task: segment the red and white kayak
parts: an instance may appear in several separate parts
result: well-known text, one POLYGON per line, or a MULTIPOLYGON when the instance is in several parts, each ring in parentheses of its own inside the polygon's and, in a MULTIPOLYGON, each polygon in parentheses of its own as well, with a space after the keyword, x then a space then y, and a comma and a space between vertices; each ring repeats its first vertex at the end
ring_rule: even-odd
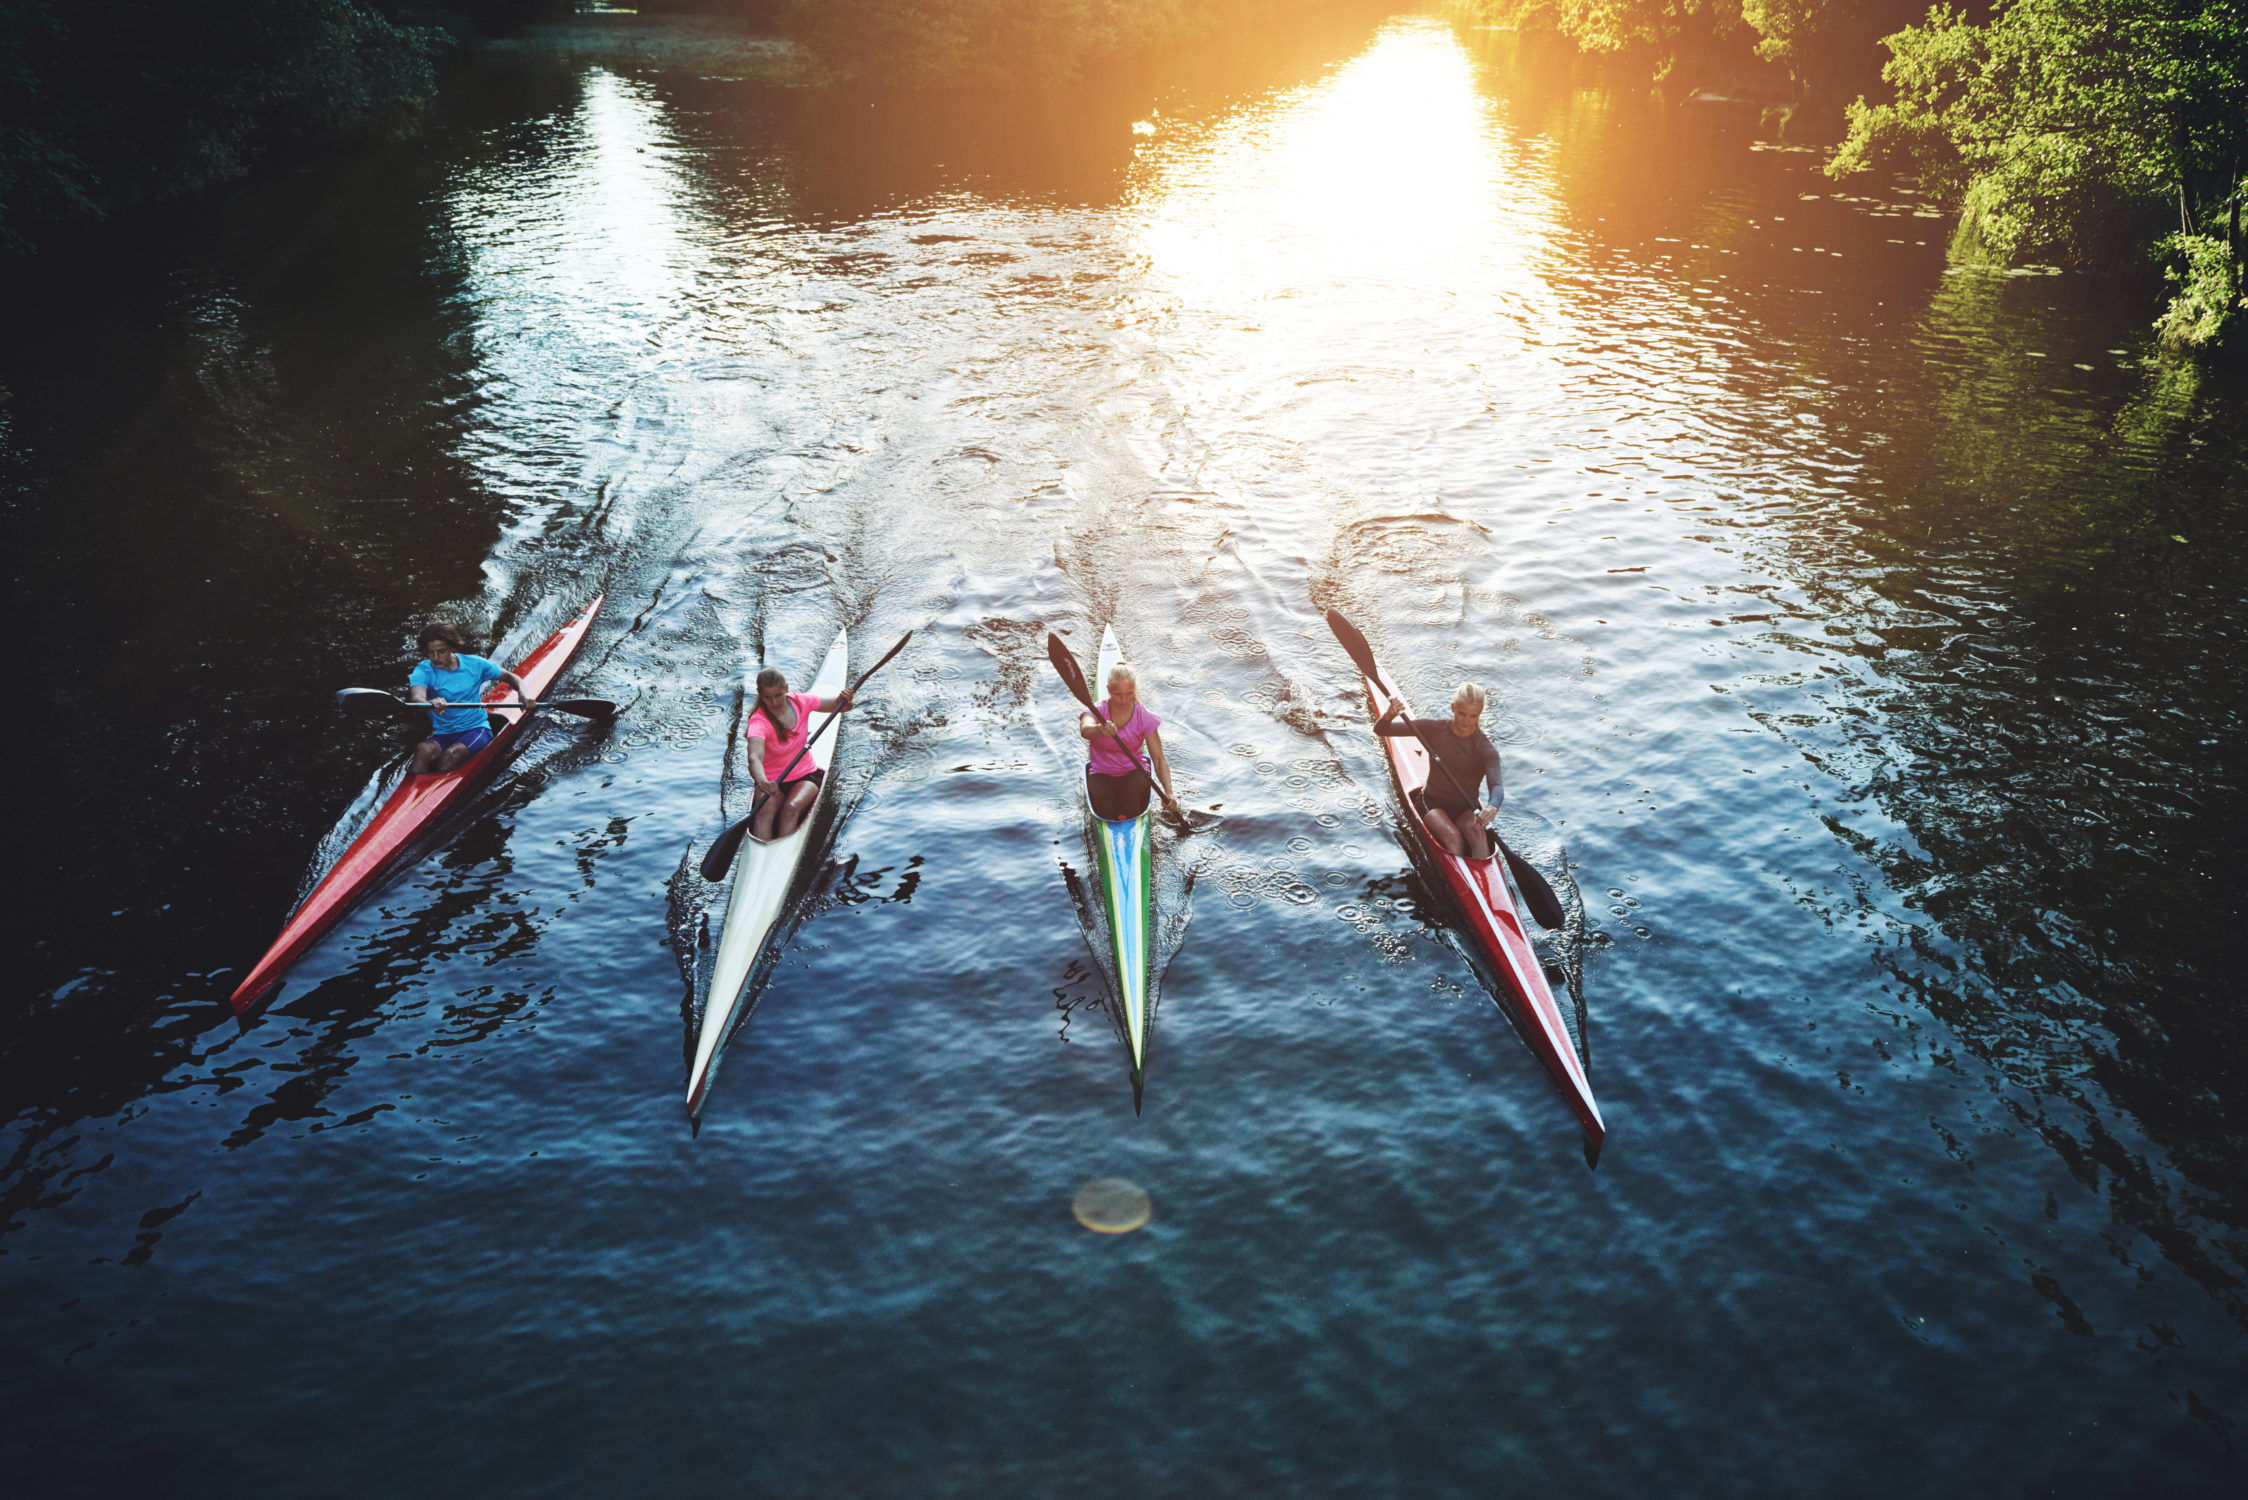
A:
MULTIPOLYGON (((1588 1156, 1596 1157, 1605 1137, 1605 1123, 1504 876, 1502 862, 1496 855, 1478 860, 1449 854, 1430 834, 1415 805, 1414 794, 1424 789, 1432 772, 1430 754, 1416 737, 1381 737, 1409 827, 1431 863, 1441 872, 1447 887, 1466 920, 1469 936, 1498 976, 1529 1043, 1560 1088, 1586 1133, 1588 1156)), ((1403 704, 1402 694, 1382 674, 1364 680, 1371 712, 1377 721, 1394 700, 1403 704)))
MULTIPOLYGON (((463 804, 505 764, 528 719, 512 687, 495 682, 483 699, 496 726, 492 743, 465 764, 450 772, 407 776, 294 913, 279 936, 231 996, 238 1014, 256 1003, 312 945, 391 874, 420 837, 448 811, 463 804)), ((512 668, 534 699, 543 697, 582 643, 602 602, 598 595, 584 609, 512 668)))

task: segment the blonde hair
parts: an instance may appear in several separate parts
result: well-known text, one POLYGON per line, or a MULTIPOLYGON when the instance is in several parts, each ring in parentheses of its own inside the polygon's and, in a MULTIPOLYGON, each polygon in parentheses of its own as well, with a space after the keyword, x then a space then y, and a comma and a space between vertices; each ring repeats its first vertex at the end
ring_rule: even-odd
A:
POLYGON ((1127 663, 1120 661, 1110 669, 1105 680, 1106 684, 1112 691, 1119 680, 1130 684, 1136 693, 1138 685, 1135 670, 1127 663))
POLYGON ((1478 716, 1486 709, 1487 699, 1485 692, 1481 687, 1470 681, 1464 681, 1459 684, 1451 698, 1451 707, 1456 711, 1464 706, 1472 708, 1478 716))

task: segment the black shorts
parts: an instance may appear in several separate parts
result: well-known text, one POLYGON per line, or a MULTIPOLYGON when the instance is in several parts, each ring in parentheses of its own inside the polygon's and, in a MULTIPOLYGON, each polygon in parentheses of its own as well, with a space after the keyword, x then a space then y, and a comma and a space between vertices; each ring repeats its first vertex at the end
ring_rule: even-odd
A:
POLYGON ((1431 808, 1444 813, 1455 820, 1476 811, 1477 805, 1474 801, 1461 799, 1448 782, 1438 778, 1413 794, 1419 810, 1425 814, 1431 808))
POLYGON ((824 784, 825 768, 816 768, 779 785, 784 793, 800 784, 808 783, 816 787, 824 784))
POLYGON ((1117 775, 1087 771, 1086 776, 1088 800, 1096 816, 1108 821, 1126 821, 1136 818, 1146 811, 1152 794, 1152 781, 1145 769, 1136 769, 1128 773, 1117 775))

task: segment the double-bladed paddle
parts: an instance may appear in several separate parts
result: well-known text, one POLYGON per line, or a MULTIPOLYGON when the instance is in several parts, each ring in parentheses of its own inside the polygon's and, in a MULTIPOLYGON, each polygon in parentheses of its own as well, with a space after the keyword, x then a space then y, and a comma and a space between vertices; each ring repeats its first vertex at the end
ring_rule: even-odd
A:
MULTIPOLYGON (((1551 886, 1535 868, 1511 850, 1493 829, 1487 827, 1485 831, 1506 860, 1535 919, 1547 930, 1563 927, 1566 915, 1551 886)), ((1364 678, 1378 684, 1383 681, 1369 644, 1358 630, 1339 610, 1330 608, 1326 615, 1327 623, 1364 678)), ((1478 806, 1482 800, 1461 785, 1456 777, 1408 717, 1407 724, 1459 797, 1478 806)))
MULTIPOLYGON (((1101 722, 1110 722, 1093 698, 1080 666, 1073 654, 1054 632, 1048 632, 1048 659, 1074 697, 1101 722)), ((1180 826, 1189 832, 1200 831, 1183 809, 1173 812, 1180 826)))
MULTIPOLYGON (((345 688, 336 693, 338 708, 359 718, 429 712, 434 705, 404 699, 386 691, 368 688, 345 688)), ((480 707, 492 710, 514 708, 553 710, 586 718, 604 720, 614 717, 617 706, 611 701, 595 699, 547 699, 543 700, 471 704, 459 703, 449 704, 452 708, 480 707)))
MULTIPOLYGON (((706 854, 701 864, 701 873, 707 881, 715 882, 724 878, 765 799, 761 796, 754 801, 749 815, 725 830, 706 854)), ((829 713, 775 780, 776 785, 785 783, 787 777, 809 752, 811 747, 839 717, 843 710, 839 708, 829 713)), ((853 697, 873 675, 903 650, 914 632, 908 631, 886 654, 851 684, 846 691, 853 697)))

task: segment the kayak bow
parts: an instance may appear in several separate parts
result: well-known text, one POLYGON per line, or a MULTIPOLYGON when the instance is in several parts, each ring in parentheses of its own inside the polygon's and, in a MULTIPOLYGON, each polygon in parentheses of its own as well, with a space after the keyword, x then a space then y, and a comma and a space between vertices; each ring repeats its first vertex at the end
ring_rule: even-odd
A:
MULTIPOLYGON (((717 1071, 720 1051, 735 1022, 766 941, 782 912, 827 790, 824 779, 812 806, 794 833, 765 843, 745 840, 736 861, 686 1096, 690 1119, 698 1115, 717 1071)), ((808 692, 822 700, 840 695, 848 680, 847 632, 839 632, 808 692)), ((812 741, 807 758, 823 772, 831 765, 837 736, 825 734, 812 741)))
MULTIPOLYGON (((1153 853, 1150 834, 1154 798, 1136 818, 1120 821, 1104 820, 1093 813, 1083 769, 1079 773, 1080 791, 1087 795, 1088 830, 1094 842, 1103 903, 1115 965, 1115 976, 1135 1077, 1144 1071, 1145 1041, 1154 953, 1153 853)), ((1112 627, 1104 628, 1098 661, 1098 682, 1105 688, 1109 671, 1123 656, 1112 627)))
MULTIPOLYGON (((409 850, 447 811, 460 805, 490 780, 516 747, 528 716, 509 686, 495 682, 483 698, 495 726, 492 743, 454 771, 407 776, 292 915, 279 936, 230 997, 237 1014, 245 1011, 276 985, 303 954, 398 867, 409 850)), ((599 595, 513 668, 535 700, 560 676, 587 634, 603 599, 599 595)))
MULTIPOLYGON (((1585 1134, 1588 1158, 1596 1158, 1605 1137, 1605 1123, 1496 857, 1470 859, 1448 853, 1429 832, 1413 796, 1424 792, 1432 771, 1429 753, 1416 737, 1380 735, 1408 825, 1428 860, 1441 872, 1477 949, 1497 973, 1526 1039, 1566 1097, 1585 1134)), ((1363 678, 1371 713, 1377 721, 1394 700, 1408 717, 1412 710, 1376 663, 1377 675, 1363 678)))

